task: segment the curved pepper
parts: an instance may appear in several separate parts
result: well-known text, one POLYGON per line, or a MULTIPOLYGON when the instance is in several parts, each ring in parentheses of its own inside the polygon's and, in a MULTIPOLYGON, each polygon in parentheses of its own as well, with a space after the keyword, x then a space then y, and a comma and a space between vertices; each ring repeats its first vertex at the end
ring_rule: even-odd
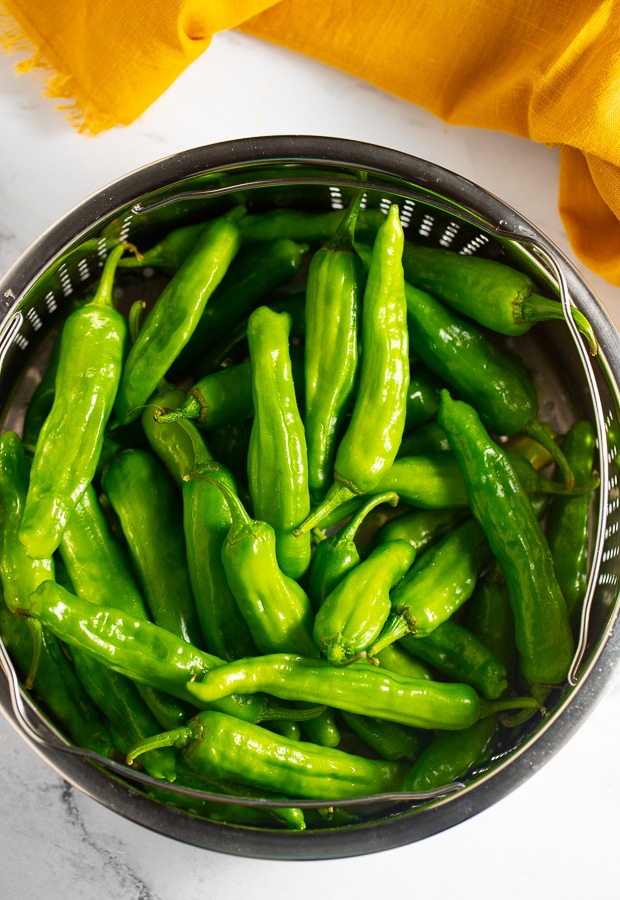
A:
POLYGON ((289 343, 291 320, 287 313, 276 313, 264 305, 252 312, 248 326, 248 338, 252 375, 252 391, 254 411, 247 461, 248 483, 255 518, 270 524, 276 534, 276 553, 279 565, 285 574, 297 580, 307 572, 311 557, 311 542, 309 534, 297 535, 293 530, 310 512, 308 460, 305 432, 296 397, 289 343))
POLYGON ((50 558, 57 548, 71 512, 95 473, 104 439, 104 431, 110 417, 120 381, 127 338, 127 327, 124 318, 113 306, 113 284, 117 263, 126 245, 118 245, 109 254, 96 292, 92 299, 72 312, 63 327, 53 406, 39 433, 30 475, 30 483, 20 529, 20 538, 31 557, 50 558))
POLYGON ((447 391, 442 391, 439 420, 446 433, 466 477, 472 512, 486 536, 492 551, 504 574, 515 619, 516 639, 524 676, 531 684, 559 685, 567 675, 572 661, 574 646, 566 605, 558 584, 549 547, 532 507, 531 503, 506 455, 490 438, 475 409, 466 403, 452 399, 447 391))

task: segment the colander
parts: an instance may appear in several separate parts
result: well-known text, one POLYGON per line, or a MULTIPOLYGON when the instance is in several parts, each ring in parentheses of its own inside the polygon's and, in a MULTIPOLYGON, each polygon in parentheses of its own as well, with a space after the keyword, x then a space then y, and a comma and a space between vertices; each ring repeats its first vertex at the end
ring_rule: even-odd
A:
MULTIPOLYGON (((373 144, 314 136, 276 136, 238 140, 192 149, 165 158, 126 175, 83 202, 50 228, 18 261, 0 282, 0 402, 3 429, 21 430, 26 405, 39 379, 52 336, 69 304, 98 278, 110 239, 120 237, 145 249, 172 227, 198 221, 242 200, 252 212, 276 205, 318 210, 342 208, 353 190, 364 188, 366 206, 384 208, 398 202, 406 237, 426 245, 504 261, 534 277, 544 292, 561 300, 566 320, 539 324, 514 345, 537 373, 542 416, 563 433, 577 416, 587 416, 597 425, 597 468, 602 482, 594 501, 591 528, 591 571, 574 661, 566 684, 549 698, 547 717, 534 717, 511 744, 463 782, 429 795, 386 796, 347 801, 356 813, 355 822, 294 832, 228 825, 195 816, 146 796, 149 776, 73 748, 22 690, 8 655, 0 641, 0 708, 31 748, 67 781, 117 814, 175 840, 226 853, 272 859, 325 859, 360 855, 406 845, 452 827, 492 805, 534 774, 572 735, 596 703, 613 675, 620 637, 616 622, 618 611, 620 500, 618 481, 618 445, 620 337, 600 302, 570 262, 538 229, 502 201, 475 184, 431 162, 373 144), (569 313, 574 304, 589 320, 600 345, 597 357, 590 357, 569 313)), ((140 290, 158 292, 157 278, 142 283, 140 290)))

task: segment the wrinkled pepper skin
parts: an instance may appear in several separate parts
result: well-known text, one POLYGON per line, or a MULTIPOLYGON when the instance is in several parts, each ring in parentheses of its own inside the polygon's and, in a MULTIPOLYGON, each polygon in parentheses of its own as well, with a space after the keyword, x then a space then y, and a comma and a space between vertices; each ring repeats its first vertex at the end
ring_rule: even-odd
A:
POLYGON ((113 307, 113 285, 117 262, 126 247, 119 245, 109 253, 97 291, 92 299, 72 312, 63 326, 53 405, 37 439, 30 477, 30 484, 20 528, 20 537, 29 556, 36 558, 50 558, 57 548, 70 515, 78 500, 94 476, 103 444, 104 432, 111 415, 120 382, 127 341, 127 327, 124 317, 113 307))
POLYGON ((361 341, 364 348, 359 367, 359 382, 351 417, 337 450, 334 465, 334 479, 324 499, 297 531, 308 531, 319 524, 329 513, 355 495, 373 492, 395 459, 405 426, 407 394, 410 374, 409 365, 407 315, 402 264, 403 231, 397 204, 392 206, 375 239, 362 301, 361 322, 361 341))
POLYGON ((143 596, 153 621, 194 645, 201 646, 202 636, 188 570, 182 516, 182 508, 176 491, 163 466, 153 454, 145 450, 122 450, 106 467, 102 476, 102 487, 120 523, 143 596))
POLYGON ((376 547, 365 560, 349 571, 324 600, 316 615, 314 625, 314 639, 316 644, 332 665, 343 665, 370 647, 379 636, 392 610, 390 591, 402 579, 413 563, 415 551, 407 541, 390 541, 376 547))
POLYGON ((363 265, 353 245, 354 232, 362 197, 360 193, 352 204, 334 236, 313 255, 308 271, 306 290, 305 393, 306 398, 304 419, 308 451, 310 493, 314 504, 322 500, 333 479, 334 457, 346 414, 352 401, 358 363, 358 316, 364 283, 363 265))
POLYGON ((149 312, 126 359, 114 406, 115 416, 119 424, 123 425, 137 419, 180 352, 189 340, 213 292, 222 279, 240 247, 240 236, 234 220, 236 214, 232 211, 229 216, 211 221, 203 230, 183 263, 162 291, 149 312))
MULTIPOLYGON (((285 793, 292 798, 341 800, 347 798, 398 791, 407 766, 399 762, 368 759, 336 749, 319 747, 308 742, 291 741, 258 725, 253 725, 215 711, 204 711, 191 720, 187 726, 160 736, 159 746, 175 746, 183 749, 183 760, 197 773, 219 778, 234 778, 236 782, 256 788, 285 793)), ((147 741, 132 750, 127 757, 130 762, 157 743, 147 741)))
POLYGON ((251 316, 248 325, 248 340, 252 372, 252 391, 254 411, 247 461, 248 483, 255 518, 270 524, 276 534, 276 554, 280 568, 288 577, 298 580, 307 572, 311 558, 310 534, 296 535, 294 530, 310 512, 310 498, 308 476, 308 454, 304 427, 297 401, 289 345, 291 318, 287 313, 275 313, 269 307, 261 306, 251 316))
POLYGON ((554 685, 562 683, 569 671, 573 656, 574 646, 566 604, 558 584, 549 547, 532 506, 507 456, 490 438, 476 410, 466 403, 452 399, 447 391, 443 391, 438 418, 448 437, 467 481, 472 513, 484 532, 494 556, 503 571, 515 620, 516 638, 524 677, 532 684, 554 685))

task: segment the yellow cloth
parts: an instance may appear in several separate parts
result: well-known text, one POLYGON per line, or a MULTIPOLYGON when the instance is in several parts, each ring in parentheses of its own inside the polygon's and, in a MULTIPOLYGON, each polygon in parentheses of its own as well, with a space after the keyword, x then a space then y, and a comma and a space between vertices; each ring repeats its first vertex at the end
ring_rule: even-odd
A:
MULTIPOLYGON (((134 121, 207 48, 214 33, 234 28, 309 56, 361 78, 382 90, 425 108, 447 123, 503 131, 560 147, 559 211, 576 255, 590 268, 612 283, 620 286, 620 0, 470 0, 466 4, 448 0, 356 0, 139 0, 0 0, 5 10, 1 38, 4 48, 29 52, 29 59, 21 63, 21 70, 38 66, 50 71, 46 92, 71 104, 66 111, 80 130, 92 133, 134 121)), ((222 72, 221 90, 226 90, 226 72, 222 72)))

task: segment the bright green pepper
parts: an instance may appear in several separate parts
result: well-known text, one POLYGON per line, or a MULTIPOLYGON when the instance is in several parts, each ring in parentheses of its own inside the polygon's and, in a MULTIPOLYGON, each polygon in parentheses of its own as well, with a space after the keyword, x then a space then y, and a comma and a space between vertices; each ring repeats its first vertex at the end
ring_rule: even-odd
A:
POLYGON ((391 541, 377 546, 363 562, 349 570, 325 598, 316 615, 314 625, 314 639, 316 644, 332 665, 342 665, 366 651, 378 638, 392 610, 390 592, 411 567, 415 556, 415 551, 409 542, 403 541, 391 541))
POLYGON ((189 574, 182 516, 182 507, 173 484, 163 466, 155 456, 146 450, 122 450, 106 467, 102 476, 102 487, 120 522, 141 591, 154 621, 190 643, 200 646, 203 641, 189 574))
POLYGON ((439 420, 446 433, 466 477, 472 512, 486 536, 492 551, 504 574, 515 619, 516 639, 524 676, 531 684, 559 685, 566 676, 572 662, 574 646, 566 605, 558 584, 549 547, 532 507, 507 456, 490 438, 475 409, 462 401, 453 400, 447 391, 442 391, 439 420))
POLYGON ((470 514, 468 508, 443 508, 434 509, 416 508, 390 520, 380 527, 375 534, 373 541, 374 546, 386 541, 403 539, 411 543, 418 554, 441 538, 452 529, 464 521, 470 514))
POLYGON ((306 402, 304 419, 308 449, 309 483, 311 497, 315 503, 322 500, 332 481, 335 451, 353 395, 358 365, 358 314, 364 282, 363 266, 353 245, 353 237, 362 199, 361 192, 352 203, 334 235, 313 255, 308 271, 306 286, 306 317, 305 368, 306 402))
POLYGON ((332 707, 425 729, 459 730, 467 728, 480 718, 507 709, 538 708, 538 702, 532 697, 508 697, 493 701, 484 700, 468 685, 457 683, 444 683, 421 678, 413 678, 378 667, 366 660, 357 660, 346 666, 333 666, 326 660, 283 654, 267 654, 263 656, 231 662, 210 671, 187 684, 187 691, 203 704, 209 704, 233 694, 250 694, 261 691, 284 700, 302 700, 313 703, 329 703, 332 707))
POLYGON ((361 359, 358 389, 350 421, 338 446, 335 460, 333 482, 324 500, 298 528, 298 532, 308 531, 319 524, 326 515, 355 495, 375 492, 383 475, 389 470, 396 456, 404 429, 409 376, 408 335, 403 273, 401 257, 404 238, 397 205, 393 205, 375 240, 362 303, 361 324, 361 341, 364 349, 361 359))
MULTIPOLYGON (((220 488, 205 476, 212 475, 220 480, 225 480, 232 491, 236 490, 234 479, 227 469, 214 459, 201 435, 189 421, 179 423, 191 440, 194 457, 192 465, 183 484, 183 524, 187 553, 188 569, 205 647, 208 651, 225 660, 251 655, 256 651, 250 632, 230 589, 222 558, 222 546, 232 524, 232 518, 228 503, 220 488)), ((170 427, 162 424, 160 428, 170 427)))
POLYGON ((177 486, 182 487, 184 475, 191 470, 193 459, 193 446, 190 438, 180 425, 170 422, 163 428, 158 421, 159 415, 175 410, 186 398, 186 392, 176 388, 163 386, 161 390, 155 394, 141 415, 141 423, 150 448, 163 464, 177 486))
POLYGON ((274 529, 267 523, 250 517, 238 497, 224 480, 215 480, 228 502, 232 523, 222 547, 222 557, 230 588, 247 623, 255 643, 261 653, 277 651, 298 652, 308 656, 319 655, 312 636, 313 617, 310 600, 301 585, 282 572, 276 557, 276 539, 274 529))
POLYGON ((341 800, 348 798, 398 791, 406 767, 399 762, 368 759, 336 749, 329 749, 276 736, 266 729, 214 711, 203 711, 185 726, 143 742, 131 750, 126 759, 131 763, 144 752, 161 747, 177 747, 182 749, 185 762, 198 773, 221 778, 231 778, 255 788, 285 793, 292 798, 341 800))
POLYGON ((95 474, 104 438, 104 431, 111 414, 120 379, 127 338, 127 328, 124 318, 113 306, 113 285, 117 262, 126 247, 119 244, 109 253, 96 293, 92 299, 72 312, 63 327, 53 406, 38 436, 30 477, 30 485, 20 528, 20 537, 30 557, 49 558, 57 548, 73 508, 95 474))
POLYGON ((310 499, 308 477, 308 456, 304 428, 296 398, 289 345, 291 319, 287 313, 275 313, 264 305, 254 311, 248 323, 248 340, 250 351, 254 413, 248 452, 248 483, 255 518, 269 523, 276 535, 276 552, 279 565, 285 574, 297 580, 307 572, 311 557, 310 534, 296 535, 293 530, 310 513, 310 499))
POLYGON ((129 423, 138 417, 179 353, 189 340, 215 288, 221 281, 240 245, 240 236, 234 220, 238 215, 238 210, 210 222, 202 232, 186 259, 162 291, 150 311, 126 359, 114 407, 116 418, 121 425, 129 423))

